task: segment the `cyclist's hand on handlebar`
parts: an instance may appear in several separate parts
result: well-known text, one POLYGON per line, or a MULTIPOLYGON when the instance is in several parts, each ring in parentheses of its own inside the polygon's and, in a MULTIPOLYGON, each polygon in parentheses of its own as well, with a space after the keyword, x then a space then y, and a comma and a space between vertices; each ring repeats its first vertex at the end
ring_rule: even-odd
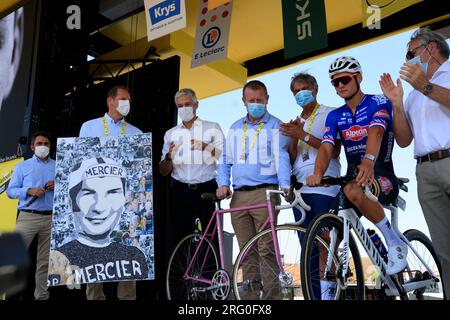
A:
POLYGON ((373 181, 374 177, 374 162, 370 160, 365 158, 358 167, 359 171, 359 172, 356 178, 356 181, 359 186, 363 187, 366 185, 371 185, 373 181))
POLYGON ((294 200, 295 196, 294 196, 292 191, 293 191, 290 186, 284 186, 286 187, 282 187, 281 189, 284 193, 285 200, 290 203, 294 200))
POLYGON ((313 187, 322 185, 321 184, 321 182, 322 176, 317 174, 313 174, 313 175, 307 177, 306 183, 307 185, 313 187))
POLYGON ((221 186, 223 187, 219 187, 216 191, 216 196, 220 199, 230 198, 232 194, 232 193, 229 187, 225 186, 221 186))

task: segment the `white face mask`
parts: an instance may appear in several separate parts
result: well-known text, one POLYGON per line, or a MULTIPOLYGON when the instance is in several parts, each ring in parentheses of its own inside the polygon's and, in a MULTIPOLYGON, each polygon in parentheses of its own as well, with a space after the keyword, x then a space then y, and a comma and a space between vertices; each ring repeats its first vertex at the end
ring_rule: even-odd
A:
POLYGON ((42 159, 46 158, 49 154, 49 147, 43 146, 37 146, 34 151, 35 155, 40 158, 42 159))
POLYGON ((195 115, 194 112, 193 107, 191 106, 184 106, 186 107, 178 108, 178 115, 182 121, 187 122, 193 119, 195 115))
POLYGON ((120 114, 124 116, 124 117, 128 115, 130 110, 130 101, 128 100, 119 100, 117 110, 120 114))

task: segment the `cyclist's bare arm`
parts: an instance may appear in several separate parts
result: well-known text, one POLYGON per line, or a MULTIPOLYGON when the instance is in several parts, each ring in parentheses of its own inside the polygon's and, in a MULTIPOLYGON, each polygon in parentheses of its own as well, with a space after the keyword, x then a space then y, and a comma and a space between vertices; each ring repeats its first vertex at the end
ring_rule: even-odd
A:
POLYGON ((307 179, 307 184, 310 186, 319 186, 322 177, 328 167, 329 163, 333 156, 334 145, 329 143, 323 143, 319 149, 318 154, 316 158, 313 176, 309 176, 307 179))
POLYGON ((381 144, 385 130, 383 127, 377 126, 373 126, 369 128, 368 137, 366 145, 366 155, 369 154, 375 156, 375 160, 374 161, 364 158, 359 166, 359 172, 356 178, 357 185, 363 186, 368 183, 370 185, 374 178, 374 164, 379 153, 381 144))
POLYGON ((335 142, 335 146, 334 146, 332 158, 335 159, 337 159, 339 157, 341 150, 341 144, 340 140, 336 140, 335 142))

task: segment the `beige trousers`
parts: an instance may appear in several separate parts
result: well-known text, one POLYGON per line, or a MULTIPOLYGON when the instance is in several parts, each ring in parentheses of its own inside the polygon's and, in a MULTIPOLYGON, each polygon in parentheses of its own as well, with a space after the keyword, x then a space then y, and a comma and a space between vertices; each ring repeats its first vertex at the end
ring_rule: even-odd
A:
POLYGON ((42 215, 34 213, 29 213, 20 211, 17 220, 16 227, 16 231, 22 235, 27 247, 29 247, 31 243, 36 236, 38 241, 35 280, 35 287, 34 296, 36 300, 46 300, 49 298, 49 294, 47 290, 47 284, 49 259, 51 232, 52 216, 50 215, 42 215))
MULTIPOLYGON (((281 289, 276 275, 274 278, 274 270, 277 275, 278 268, 272 238, 268 236, 261 239, 258 243, 258 248, 248 255, 246 262, 243 268, 243 280, 253 283, 263 282, 263 300, 274 300, 281 299, 281 289)), ((240 211, 231 214, 231 220, 238 242, 240 249, 257 233, 268 217, 268 210, 264 208, 248 211, 240 211)), ((237 191, 233 194, 230 206, 232 208, 258 204, 266 202, 266 189, 275 189, 275 187, 269 187, 248 191, 237 191)), ((261 298, 258 295, 258 290, 252 290, 251 288, 242 296, 246 299, 257 300, 261 298)), ((279 195, 274 195, 271 202, 275 205, 279 205, 281 201, 279 195)), ((279 212, 275 212, 275 220, 278 213, 279 212)))

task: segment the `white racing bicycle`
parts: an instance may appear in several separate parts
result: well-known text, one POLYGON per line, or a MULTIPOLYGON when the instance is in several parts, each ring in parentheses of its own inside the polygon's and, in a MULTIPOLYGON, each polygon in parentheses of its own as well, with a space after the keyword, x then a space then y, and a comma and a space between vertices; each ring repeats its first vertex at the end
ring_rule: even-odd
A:
MULTIPOLYGON (((386 271, 387 265, 372 241, 354 209, 343 206, 345 198, 341 190, 338 214, 329 213, 318 216, 312 222, 306 233, 306 240, 303 245, 301 275, 303 290, 306 299, 320 300, 323 293, 321 288, 333 288, 334 300, 343 300, 354 299, 361 300, 366 298, 364 272, 362 261, 354 235, 358 238, 365 252, 378 272, 380 283, 377 290, 377 298, 424 299, 443 299, 444 295, 441 280, 441 270, 439 262, 430 240, 420 231, 411 229, 402 234, 398 227, 398 206, 404 211, 406 203, 399 195, 396 205, 384 207, 391 212, 391 226, 409 248, 407 260, 407 266, 404 271, 394 275, 387 275, 386 271), (321 286, 321 282, 335 282, 335 285, 321 286)), ((342 190, 345 185, 355 178, 346 176, 337 178, 326 177, 322 178, 322 184, 331 185, 340 185, 342 190)), ((408 179, 399 178, 399 186, 402 191, 407 191, 406 183, 408 179)), ((378 201, 367 186, 364 193, 373 201, 378 201)))

